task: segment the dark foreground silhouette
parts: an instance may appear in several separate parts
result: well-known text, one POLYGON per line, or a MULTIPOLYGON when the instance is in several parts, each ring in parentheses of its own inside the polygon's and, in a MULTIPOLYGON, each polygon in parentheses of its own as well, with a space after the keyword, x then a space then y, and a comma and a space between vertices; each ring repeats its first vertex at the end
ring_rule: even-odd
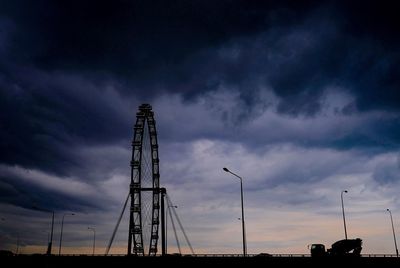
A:
POLYGON ((1 256, 0 260, 2 264, 7 264, 3 267, 70 267, 74 268, 81 267, 153 267, 157 266, 172 267, 206 267, 225 267, 230 266, 236 268, 238 264, 242 267, 318 267, 382 267, 400 267, 400 258, 390 257, 322 257, 318 258, 306 257, 273 257, 269 256, 257 257, 205 257, 183 256, 150 257, 106 256, 57 256, 35 255, 22 255, 20 256, 1 256))

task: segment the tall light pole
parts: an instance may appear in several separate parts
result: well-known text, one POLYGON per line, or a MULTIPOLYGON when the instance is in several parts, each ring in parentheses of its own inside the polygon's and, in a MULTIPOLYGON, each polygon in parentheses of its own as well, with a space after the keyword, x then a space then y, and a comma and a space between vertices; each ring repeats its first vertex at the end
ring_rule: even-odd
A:
POLYGON ((343 190, 342 192, 341 190, 341 198, 342 210, 343 218, 344 226, 345 238, 347 241, 347 231, 346 226, 345 215, 344 208, 343 197, 343 193, 347 193, 348 192, 347 190, 343 190))
POLYGON ((48 244, 47 255, 51 255, 52 247, 53 236, 54 224, 54 213, 55 215, 54 211, 45 209, 39 208, 35 206, 31 207, 36 210, 47 212, 53 213, 52 214, 52 218, 51 231, 50 240, 48 244))
POLYGON ((245 257, 247 254, 246 235, 245 232, 245 221, 244 214, 243 195, 243 187, 242 178, 236 174, 230 171, 228 168, 224 167, 223 170, 235 176, 240 179, 241 195, 241 208, 242 218, 241 216, 242 224, 242 232, 243 250, 243 256, 245 257))
POLYGON ((94 255, 95 251, 95 239, 96 235, 95 228, 93 227, 88 227, 88 229, 92 230, 94 234, 93 241, 93 251, 92 255, 94 255))
POLYGON ((60 236, 59 251, 59 255, 61 255, 61 247, 62 243, 63 231, 63 227, 64 219, 66 215, 72 215, 72 216, 76 214, 73 213, 64 213, 62 218, 61 231, 60 236))
POLYGON ((387 209, 388 213, 389 211, 391 222, 392 228, 394 240, 396 255, 398 257, 399 257, 399 253, 398 251, 396 239, 394 227, 392 216, 392 214, 390 210, 391 209, 387 209))

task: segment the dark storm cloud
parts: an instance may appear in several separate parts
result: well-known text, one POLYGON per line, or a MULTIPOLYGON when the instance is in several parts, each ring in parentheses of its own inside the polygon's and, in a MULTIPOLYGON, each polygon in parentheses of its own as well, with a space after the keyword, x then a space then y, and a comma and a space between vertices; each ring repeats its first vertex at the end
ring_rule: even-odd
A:
POLYGON ((13 3, 6 3, 3 12, 15 25, 16 29, 12 37, 12 47, 9 51, 10 60, 32 64, 40 68, 76 70, 83 72, 98 72, 105 73, 129 80, 130 84, 141 88, 145 87, 147 91, 156 89, 161 85, 169 90, 189 91, 191 95, 204 90, 202 81, 197 79, 190 73, 173 74, 168 69, 179 69, 182 62, 204 48, 216 47, 235 36, 248 36, 271 27, 268 17, 272 17, 273 23, 284 24, 292 23, 304 16, 311 4, 290 4, 287 8, 284 3, 279 4, 273 3, 256 4, 245 1, 219 1, 215 2, 193 1, 72 1, 65 2, 41 1, 34 3, 27 1, 20 1, 13 3))
MULTIPOLYGON (((352 1, 348 3, 328 3, 322 6, 307 19, 300 29, 315 30, 319 39, 316 45, 309 47, 279 67, 281 75, 271 78, 272 84, 278 95, 289 98, 288 104, 282 108, 291 105, 296 106, 296 102, 291 102, 290 98, 299 101, 303 104, 308 102, 300 100, 305 96, 317 95, 322 87, 327 84, 333 84, 345 87, 357 96, 357 106, 359 110, 382 109, 398 110, 400 106, 400 93, 399 89, 400 81, 397 74, 400 61, 400 54, 398 49, 400 42, 400 20, 395 12, 396 8, 388 1, 352 1)), ((297 42, 293 42, 291 46, 296 46, 297 42)))
POLYGON ((69 170, 74 166, 80 166, 80 160, 72 150, 78 148, 80 144, 93 145, 101 143, 113 143, 130 136, 130 124, 134 120, 129 118, 129 114, 124 114, 125 108, 120 109, 117 95, 104 93, 107 89, 103 87, 102 94, 98 94, 96 86, 78 77, 57 73, 50 74, 26 69, 16 70, 12 76, 0 76, 1 112, 1 141, 2 153, 0 158, 3 163, 14 164, 21 164, 27 167, 34 167, 39 164, 43 169, 56 173, 69 170))
POLYGON ((299 3, 280 1, 276 3, 255 3, 247 1, 111 1, 69 1, 65 2, 43 1, 15 1, 5 3, 4 16, 16 26, 11 39, 12 46, 9 50, 10 60, 31 64, 40 68, 49 69, 72 70, 94 75, 93 80, 104 74, 127 83, 130 87, 122 87, 122 91, 143 95, 158 94, 160 90, 182 93, 188 98, 214 89, 221 83, 242 85, 242 95, 251 105, 255 98, 252 92, 257 90, 251 83, 269 85, 283 99, 279 111, 294 115, 298 113, 313 114, 320 109, 318 99, 322 88, 330 84, 345 86, 357 95, 357 107, 362 110, 380 108, 397 109, 400 98, 397 90, 399 83, 396 73, 399 65, 399 56, 397 49, 399 42, 399 20, 389 2, 353 1, 349 3, 310 1, 299 3), (249 59, 246 54, 235 60, 213 58, 215 50, 222 49, 227 43, 245 39, 255 49, 249 59), (307 41, 307 31, 312 31, 310 38, 319 38, 305 48, 301 42, 307 41), (266 40, 256 38, 260 36, 269 36, 266 40))
MULTIPOLYGON (((192 95, 205 90, 214 90, 213 86, 204 89, 202 79, 197 76, 195 68, 199 67, 208 85, 210 75, 207 71, 208 65, 201 59, 196 67, 195 51, 216 46, 233 36, 250 35, 265 27, 265 16, 269 11, 270 5, 256 5, 237 2, 230 5, 225 1, 214 4, 199 2, 179 2, 175 3, 139 1, 70 1, 66 2, 40 1, 33 3, 29 1, 4 2, 0 14, 1 68, 0 73, 1 115, 1 162, 11 165, 21 165, 27 168, 35 168, 66 177, 77 172, 84 161, 75 151, 82 145, 112 144, 130 136, 130 120, 127 113, 104 92, 109 84, 115 90, 125 94, 145 95, 160 89, 192 95)), ((253 94, 242 93, 251 103, 253 94)))
MULTIPOLYGON (((299 114, 314 115, 321 110, 323 91, 328 85, 341 87, 355 95, 356 109, 398 109, 400 104, 397 71, 400 60, 396 45, 398 41, 395 15, 386 4, 363 4, 364 12, 355 12, 358 6, 331 3, 281 4, 252 4, 245 1, 219 1, 215 3, 200 1, 167 2, 163 1, 69 1, 65 2, 43 1, 15 1, 4 3, 0 19, 1 63, 0 83, 2 131, 1 136, 3 153, 0 160, 5 163, 36 167, 66 176, 83 161, 71 150, 83 144, 115 143, 130 136, 130 119, 123 112, 120 105, 102 93, 109 84, 123 95, 156 96, 160 92, 180 93, 190 100, 206 92, 217 90, 221 87, 232 88, 238 91, 243 102, 234 123, 257 116, 255 108, 260 106, 259 92, 264 87, 271 88, 279 98, 278 112, 295 116, 299 114)), ((353 133, 354 139, 348 137, 336 143, 340 146, 364 140, 353 133)), ((382 127, 384 132, 397 133, 398 129, 394 122, 382 127)))
POLYGON ((51 210, 69 210, 80 211, 94 208, 99 209, 104 208, 95 205, 97 204, 85 198, 78 198, 74 196, 63 194, 39 187, 34 183, 25 182, 19 181, 19 178, 13 177, 4 177, 3 174, 0 178, 0 191, 2 203, 12 204, 27 209, 32 209, 34 205, 39 208, 45 208, 51 210))
MULTIPOLYGON (((57 183, 67 182, 63 187, 67 189, 77 180, 87 181, 94 188, 96 184, 109 179, 123 167, 127 170, 129 155, 116 146, 122 143, 129 147, 130 135, 137 103, 125 103, 114 89, 120 85, 95 83, 78 75, 56 72, 44 72, 28 67, 11 67, 0 75, 0 145, 1 149, 0 162, 12 169, 25 171, 27 176, 19 176, 13 173, 5 174, 4 169, 0 170, 0 179, 2 183, 0 187, 2 202, 13 204, 27 208, 33 203, 45 207, 60 210, 73 210, 78 211, 99 208, 97 201, 105 196, 101 190, 88 199, 88 194, 75 194, 88 186, 79 184, 69 191, 51 187, 39 182, 45 179, 51 184, 53 179, 57 183), (31 172, 43 172, 48 175, 36 182, 31 172), (106 147, 111 143, 116 147, 106 147)), ((106 197, 102 202, 102 209, 113 204, 106 197)))
MULTIPOLYGON (((205 123, 201 113, 184 129, 170 130, 167 123, 162 130, 176 139, 186 140, 206 138, 227 139, 253 145, 290 142, 311 146, 330 146, 340 148, 382 146, 381 140, 385 139, 388 147, 397 148, 399 143, 399 114, 375 124, 376 120, 360 127, 353 133, 328 140, 323 140, 331 135, 312 127, 312 122, 306 124, 315 134, 299 130, 298 125, 304 126, 302 119, 317 116, 324 106, 323 99, 326 87, 337 87, 355 97, 354 102, 337 112, 350 115, 375 110, 399 112, 400 97, 398 71, 400 66, 398 18, 389 4, 364 2, 359 5, 314 1, 298 3, 285 2, 260 4, 246 1, 3 1, 0 16, 0 162, 7 165, 39 170, 62 177, 75 176, 86 181, 108 179, 115 169, 120 173, 126 156, 124 152, 116 153, 113 145, 129 144, 134 114, 139 102, 155 100, 163 94, 173 93, 183 97, 182 102, 189 107, 208 94, 222 89, 239 94, 240 104, 225 111, 215 104, 216 118, 230 126, 240 127, 257 120, 270 106, 261 96, 266 89, 275 92, 278 102, 277 113, 299 121, 281 123, 286 117, 258 122, 258 126, 247 129, 254 139, 248 142, 242 133, 222 129, 218 120, 205 123), (277 123, 272 130, 262 124, 277 123), (107 147, 99 153, 96 148, 107 147), (110 162, 122 164, 114 166, 110 162)), ((15 180, 4 178, 9 186, 17 191, 21 188, 15 180)), ((192 118, 184 107, 185 116, 177 112, 177 118, 192 118)), ((168 118, 171 108, 168 102, 163 110, 168 118)), ((41 194, 48 190, 31 188, 41 194)))
POLYGON ((34 3, 26 0, 19 3, 6 4, 6 10, 10 12, 20 32, 15 38, 17 45, 15 55, 27 46, 22 41, 30 40, 31 47, 28 56, 32 57, 33 62, 40 66, 57 67, 75 67, 103 69, 130 74, 134 71, 145 70, 164 61, 178 61, 197 48, 210 45, 223 39, 235 32, 247 31, 257 26, 263 18, 262 14, 247 18, 242 15, 243 19, 237 16, 241 14, 235 4, 227 9, 223 2, 214 4, 205 4, 201 1, 196 2, 134 1, 67 1, 63 2, 41 1, 34 3), (226 12, 224 16, 220 17, 222 9, 226 12))

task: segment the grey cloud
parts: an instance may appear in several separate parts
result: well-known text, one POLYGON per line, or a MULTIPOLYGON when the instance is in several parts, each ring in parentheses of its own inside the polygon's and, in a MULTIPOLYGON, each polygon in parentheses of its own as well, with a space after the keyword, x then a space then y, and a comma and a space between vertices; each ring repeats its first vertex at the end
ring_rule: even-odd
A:
POLYGON ((400 181, 400 168, 396 160, 398 159, 389 158, 385 158, 384 160, 377 165, 374 171, 373 176, 375 180, 383 184, 389 184, 398 181, 400 181))
POLYGON ((181 97, 165 95, 154 102, 155 113, 158 118, 160 136, 161 140, 170 141, 190 141, 205 137, 212 139, 239 142, 248 147, 256 150, 264 145, 279 143, 290 143, 297 144, 307 147, 320 147, 337 148, 343 150, 354 148, 376 148, 384 150, 397 150, 399 141, 395 133, 397 133, 399 116, 395 113, 382 111, 366 112, 348 111, 354 100, 355 96, 349 95, 345 89, 327 89, 321 92, 321 110, 312 117, 303 115, 295 117, 279 113, 279 106, 282 99, 268 90, 259 91, 257 102, 249 111, 246 103, 242 100, 239 92, 225 90, 222 86, 220 90, 202 96, 190 102, 185 102, 181 97))
POLYGON ((11 164, 21 164, 31 167, 39 166, 40 168, 64 175, 68 175, 67 170, 73 167, 80 166, 80 159, 74 156, 74 150, 80 146, 89 146, 101 143, 117 143, 123 140, 130 140, 130 131, 134 121, 135 102, 126 102, 115 90, 112 84, 99 86, 77 76, 57 73, 52 74, 35 71, 28 68, 24 70, 16 70, 20 74, 24 73, 24 78, 4 79, 0 80, 2 100, 1 114, 2 120, 1 132, 2 140, 7 142, 2 143, 2 152, 1 161, 11 164))

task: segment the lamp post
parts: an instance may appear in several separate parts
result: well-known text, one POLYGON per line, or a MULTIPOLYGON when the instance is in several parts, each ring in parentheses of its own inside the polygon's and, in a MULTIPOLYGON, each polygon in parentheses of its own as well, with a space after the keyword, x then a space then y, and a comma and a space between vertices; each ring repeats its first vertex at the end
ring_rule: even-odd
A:
POLYGON ((344 226, 345 238, 347 241, 347 231, 346 226, 345 215, 344 208, 343 197, 343 193, 347 193, 348 192, 347 190, 343 190, 341 193, 341 198, 342 210, 343 218, 344 226))
POLYGON ((396 239, 394 227, 392 216, 392 214, 390 210, 391 209, 387 209, 388 213, 389 211, 391 222, 392 228, 394 240, 396 255, 398 257, 399 257, 399 253, 398 251, 396 239))
POLYGON ((243 250, 243 256, 245 257, 247 253, 246 237, 245 230, 245 223, 244 214, 243 195, 243 189, 242 178, 236 174, 230 171, 228 168, 224 167, 223 170, 235 176, 240 179, 241 195, 241 208, 242 218, 241 216, 242 224, 242 232, 243 250))
POLYGON ((36 210, 47 212, 53 213, 52 214, 52 218, 51 231, 50 240, 48 244, 47 255, 51 255, 52 247, 53 236, 54 224, 54 213, 55 215, 54 211, 45 209, 39 208, 35 206, 31 207, 36 210))
POLYGON ((62 218, 61 231, 60 236, 59 251, 59 255, 61 255, 61 247, 62 243, 63 231, 63 227, 64 219, 66 215, 72 215, 72 216, 76 214, 73 213, 64 213, 62 218))
POLYGON ((95 251, 95 239, 96 235, 95 228, 93 227, 88 227, 88 229, 92 230, 94 234, 93 241, 93 250, 92 255, 94 255, 95 251))

